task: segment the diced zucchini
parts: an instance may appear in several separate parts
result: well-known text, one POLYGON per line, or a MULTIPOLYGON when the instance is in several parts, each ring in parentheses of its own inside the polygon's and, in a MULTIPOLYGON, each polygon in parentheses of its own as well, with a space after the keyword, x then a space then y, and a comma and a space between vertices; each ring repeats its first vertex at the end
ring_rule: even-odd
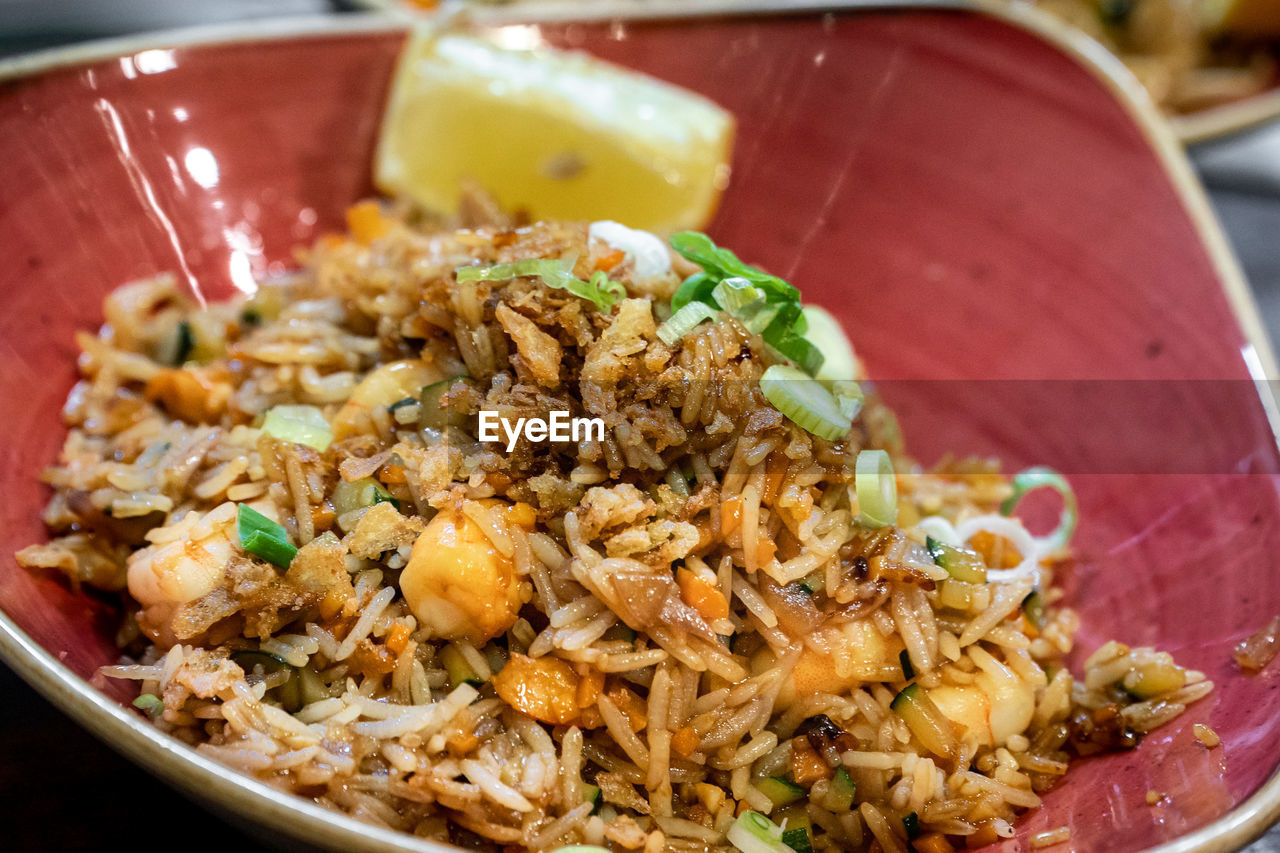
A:
POLYGON ((918 814, 915 812, 910 812, 902 818, 903 826, 907 836, 908 840, 913 840, 919 836, 920 830, 918 814))
POLYGON ((907 680, 914 678, 916 674, 914 668, 911 663, 909 654, 907 650, 903 649, 899 655, 899 660, 903 670, 904 678, 907 680))
POLYGON ((289 713, 294 713, 301 709, 303 704, 301 679, 296 668, 277 655, 260 650, 240 650, 232 653, 230 657, 247 675, 251 675, 259 667, 264 675, 286 670, 289 674, 288 679, 270 692, 280 703, 282 708, 289 713))
POLYGON ((420 420, 420 401, 413 397, 406 397, 388 406, 388 412, 397 424, 406 425, 417 424, 420 420))
POLYGON ((900 716, 923 746, 938 755, 950 757, 955 754, 958 744, 954 729, 949 719, 945 717, 920 686, 913 683, 901 690, 891 703, 891 709, 900 716))
POLYGON ((823 586, 823 578, 820 573, 816 572, 803 578, 796 583, 803 591, 811 595, 819 591, 823 586))
POLYGON ((462 684, 468 684, 479 687, 482 683, 477 672, 467 660, 460 650, 453 645, 448 645, 441 651, 441 662, 448 675, 451 689, 456 688, 462 684))
POLYGON ((369 508, 378 503, 390 502, 396 509, 400 509, 400 501, 393 496, 378 482, 369 476, 352 482, 340 481, 334 490, 332 499, 335 513, 338 518, 356 510, 369 508))
POLYGON ((805 789, 782 777, 775 776, 766 778, 756 783, 756 788, 773 802, 775 808, 784 806, 795 802, 803 798, 806 794, 805 789))
POLYGON ((327 689, 320 677, 311 667, 305 667, 298 670, 300 686, 301 701, 304 706, 329 697, 327 689))
POLYGON ((973 607, 973 594, 977 586, 952 578, 947 578, 939 585, 939 602, 945 607, 957 610, 967 611, 973 607))
POLYGON ((840 767, 836 772, 831 782, 828 795, 828 804, 832 806, 833 811, 846 811, 852 809, 856 793, 856 786, 846 768, 840 767))
POLYGON ((441 404, 444 396, 458 381, 469 382, 469 378, 465 376, 458 376, 428 385, 422 388, 419 398, 421 406, 419 427, 443 430, 448 426, 463 427, 467 418, 441 404))
POLYGON ((600 802, 601 794, 601 790, 599 786, 594 785, 585 782, 581 786, 582 801, 598 806, 600 802))
POLYGON ((1151 699, 1162 694, 1182 688, 1186 683, 1186 670, 1170 662, 1155 662, 1139 666, 1124 676, 1121 682, 1122 688, 1130 695, 1139 700, 1151 699))
POLYGON ((782 833, 781 842, 796 853, 813 853, 813 848, 810 836, 810 830, 806 827, 786 828, 782 833))
POLYGON ((927 548, 935 563, 949 573, 953 578, 970 583, 987 583, 986 568, 982 558, 977 552, 948 545, 930 537, 926 541, 927 548))
POLYGON ((1038 630, 1044 628, 1046 620, 1043 595, 1037 590, 1034 590, 1023 599, 1022 610, 1029 623, 1038 630))
POLYGON ((624 624, 618 623, 608 629, 602 637, 607 641, 619 641, 634 642, 637 635, 635 631, 624 624))

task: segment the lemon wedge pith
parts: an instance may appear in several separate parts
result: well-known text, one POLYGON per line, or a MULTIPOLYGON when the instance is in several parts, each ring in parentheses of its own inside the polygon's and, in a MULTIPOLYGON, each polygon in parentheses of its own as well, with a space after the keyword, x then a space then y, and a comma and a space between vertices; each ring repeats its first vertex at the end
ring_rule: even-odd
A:
POLYGON ((461 186, 469 179, 480 183, 506 210, 525 210, 535 218, 615 219, 636 227, 659 230, 701 227, 710 219, 727 180, 733 132, 733 117, 713 102, 680 88, 576 52, 505 49, 479 37, 425 32, 410 37, 396 74, 375 161, 375 182, 383 192, 406 195, 428 208, 445 213, 457 212, 461 186))

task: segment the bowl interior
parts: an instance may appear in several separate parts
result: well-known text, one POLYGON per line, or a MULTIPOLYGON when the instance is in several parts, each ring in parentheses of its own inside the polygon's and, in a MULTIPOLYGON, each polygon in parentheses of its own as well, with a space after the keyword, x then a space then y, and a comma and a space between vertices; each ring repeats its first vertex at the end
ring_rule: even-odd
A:
MULTIPOLYGON (((946 453, 999 455, 1010 469, 1045 461, 1071 474, 1083 507, 1076 568, 1067 586, 1082 617, 1081 654, 1110 638, 1165 648, 1218 683, 1216 692, 1131 752, 1084 760, 1020 828, 1020 836, 1068 823, 1077 849, 1133 850, 1176 837, 1228 812, 1273 773, 1280 755, 1280 724, 1266 701, 1278 675, 1240 676, 1230 657, 1231 646, 1280 611, 1280 579, 1268 569, 1280 546, 1275 444, 1247 367, 1251 352, 1179 189, 1133 114, 1092 71, 1016 26, 968 12, 884 11, 857 14, 619 25, 556 25, 519 33, 582 49, 706 94, 734 112, 739 123, 732 180, 710 232, 717 240, 791 280, 841 318, 887 399, 898 407, 909 445, 926 464, 946 453), (1191 734, 1191 722, 1207 722, 1222 735, 1222 747, 1207 751, 1191 734), (1148 789, 1168 795, 1157 808, 1145 803, 1148 789)), ((292 249, 341 226, 343 207, 370 192, 369 161, 400 34, 363 33, 144 50, 0 84, 0 230, 0 409, 0 471, 11 493, 0 509, 0 552, 41 540, 39 472, 61 446, 58 410, 74 379, 74 332, 101 323, 101 296, 121 282, 170 270, 210 300, 292 265, 292 249)), ((0 561, 0 607, 31 637, 83 678, 112 659, 116 610, 108 601, 23 572, 7 556, 0 561)))

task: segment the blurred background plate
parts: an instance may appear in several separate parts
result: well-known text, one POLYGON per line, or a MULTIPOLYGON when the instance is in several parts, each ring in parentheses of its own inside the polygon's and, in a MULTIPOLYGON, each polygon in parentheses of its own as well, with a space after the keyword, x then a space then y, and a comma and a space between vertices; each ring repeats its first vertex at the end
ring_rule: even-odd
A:
MULTIPOLYGON (((1270 570, 1280 544, 1275 442, 1253 384, 1273 363, 1249 294, 1176 141, 1110 58, 1088 51, 1096 66, 1028 31, 1028 25, 1061 39, 1060 29, 1020 14, 1018 23, 969 12, 884 10, 864 13, 609 24, 555 24, 519 33, 578 48, 703 92, 735 112, 741 125, 732 181, 712 230, 714 237, 801 284, 809 298, 836 311, 903 416, 907 437, 927 462, 945 450, 996 449, 1016 464, 1075 449, 1083 516, 1077 589, 1084 652, 1106 637, 1161 645, 1220 683, 1216 695, 1130 753, 1085 760, 1019 829, 1019 850, 1030 833, 1067 822, 1077 850, 1136 850, 1167 841, 1177 850, 1233 849, 1261 831, 1280 805, 1280 720, 1272 713, 1276 671, 1243 679, 1229 658, 1230 647, 1280 609, 1280 574, 1270 570), (1192 396, 1167 418, 1200 429, 1191 448, 1148 433, 1154 471, 1129 467, 1114 454, 1117 425, 1090 410, 1055 407, 1050 430, 1040 391, 1076 382, 1209 384, 1225 396, 1192 396), (990 397, 954 393, 946 418, 926 408, 940 379, 950 388, 1004 389, 1008 417, 990 422, 990 397), (1224 745, 1210 753, 1189 733, 1195 721, 1210 722, 1224 745), (991 423, 959 442, 952 424, 991 423), (1169 796, 1155 809, 1144 798, 1153 788, 1169 796)), ((285 268, 294 245, 340 225, 343 207, 369 191, 369 163, 385 88, 401 37, 376 20, 256 23, 18 62, 0 91, 0 226, 9 237, 0 249, 0 403, 0 471, 11 490, 0 510, 0 551, 40 539, 38 470, 60 445, 57 412, 74 375, 73 330, 99 324, 101 295, 122 281, 171 269, 213 294, 228 293, 238 275, 285 268)), ((361 825, 228 773, 161 735, 86 681, 113 656, 113 606, 17 569, 0 561, 0 647, 14 669, 110 744, 187 791, 284 836, 340 850, 430 849, 423 842, 361 825)), ((77 772, 75 759, 55 770, 42 749, 16 775, 12 791, 77 772)), ((126 789, 91 834, 99 841, 115 822, 136 839, 137 826, 119 816, 139 807, 138 791, 126 789)), ((35 824, 18 848, 44 846, 57 827, 35 824)), ((110 799, 115 785, 98 782, 90 796, 110 799)))

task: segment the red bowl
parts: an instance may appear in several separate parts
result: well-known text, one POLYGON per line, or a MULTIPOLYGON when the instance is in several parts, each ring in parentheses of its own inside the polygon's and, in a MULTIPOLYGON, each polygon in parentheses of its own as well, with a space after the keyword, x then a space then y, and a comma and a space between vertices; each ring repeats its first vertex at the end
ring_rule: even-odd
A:
MULTIPOLYGON (((1276 441, 1268 422, 1274 364, 1247 290, 1179 149, 1150 106, 1110 59, 1082 54, 1035 14, 914 9, 770 17, 541 26, 541 35, 704 93, 734 112, 740 124, 732 180, 711 230, 717 240, 785 276, 839 316, 900 417, 911 447, 928 463, 945 452, 997 454, 1011 467, 1046 461, 1070 473, 1080 498, 1079 562, 1069 589, 1083 620, 1082 654, 1109 638, 1165 648, 1218 683, 1215 693, 1131 751, 1082 761, 1019 828, 1015 851, 1036 831, 1067 824, 1079 850, 1233 850, 1280 814, 1280 720, 1271 701, 1280 666, 1249 678, 1236 671, 1230 648, 1280 611, 1280 506, 1276 441), (1191 736, 1192 722, 1207 722, 1223 737, 1211 751, 1191 736), (1168 795, 1156 808, 1146 805, 1148 789, 1168 795)), ((74 49, 0 67, 0 342, 0 471, 10 495, 0 506, 0 551, 8 553, 45 536, 37 516, 47 494, 36 478, 60 447, 59 407, 74 378, 74 331, 99 325, 101 296, 123 281, 172 270, 212 300, 253 276, 288 267, 292 248, 340 225, 343 207, 370 192, 370 160, 387 84, 403 34, 387 25, 346 18, 147 38, 141 42, 74 49)), ((324 846, 345 850, 442 849, 422 841, 363 826, 230 773, 156 732, 89 681, 113 656, 114 608, 20 569, 0 559, 0 653, 21 675, 109 743, 165 778, 223 808, 324 846)))

